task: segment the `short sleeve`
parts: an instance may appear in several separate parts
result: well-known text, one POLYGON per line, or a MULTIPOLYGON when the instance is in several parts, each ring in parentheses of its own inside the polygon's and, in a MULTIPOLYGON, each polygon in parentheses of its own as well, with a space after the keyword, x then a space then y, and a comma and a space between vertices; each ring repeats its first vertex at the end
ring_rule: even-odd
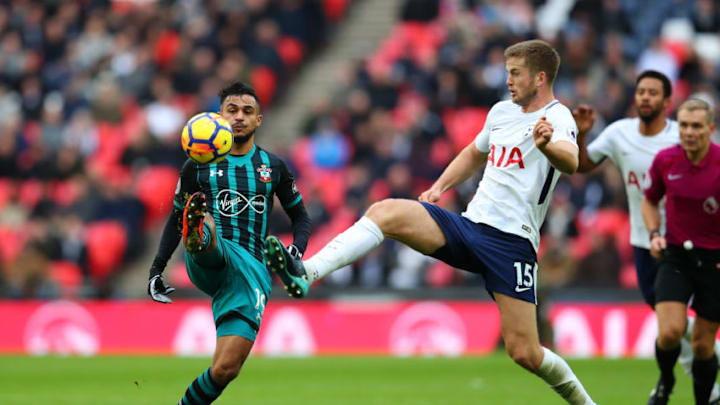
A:
POLYGON ((575 121, 569 109, 561 104, 550 108, 546 113, 546 119, 553 125, 553 134, 550 141, 553 143, 560 141, 565 141, 577 146, 577 141, 576 139, 578 131, 575 121))
POLYGON ((490 149, 489 140, 489 135, 493 125, 494 118, 497 114, 496 107, 499 104, 496 104, 488 113, 482 130, 478 133, 474 141, 475 147, 481 152, 485 153, 489 153, 490 149))
POLYGON ((615 126, 611 125, 603 130, 587 147, 588 156, 592 162, 598 164, 606 158, 609 157, 615 162, 614 153, 615 147, 613 134, 615 131, 615 126))
POLYGON ((650 201, 656 204, 662 199, 666 191, 663 179, 662 166, 662 154, 656 155, 648 172, 650 181, 650 185, 644 191, 645 197, 650 201))
POLYGON ((293 175, 284 161, 280 160, 279 169, 280 167, 280 176, 276 190, 276 194, 283 208, 286 209, 291 208, 296 205, 302 200, 302 196, 297 186, 293 175))

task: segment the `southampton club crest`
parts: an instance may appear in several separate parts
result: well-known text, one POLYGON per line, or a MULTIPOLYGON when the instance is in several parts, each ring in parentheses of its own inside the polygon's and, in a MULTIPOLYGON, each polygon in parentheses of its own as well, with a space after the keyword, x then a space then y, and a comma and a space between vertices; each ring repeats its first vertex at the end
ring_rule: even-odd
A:
POLYGON ((265 183, 268 183, 272 181, 271 177, 272 169, 268 167, 264 164, 260 165, 256 170, 259 174, 259 180, 265 183))

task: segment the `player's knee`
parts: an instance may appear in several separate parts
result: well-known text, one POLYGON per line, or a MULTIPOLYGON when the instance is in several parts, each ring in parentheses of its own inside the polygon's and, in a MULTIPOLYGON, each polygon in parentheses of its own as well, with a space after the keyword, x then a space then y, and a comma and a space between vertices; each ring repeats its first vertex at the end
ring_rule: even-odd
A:
POLYGON ((239 373, 242 363, 238 364, 226 363, 220 362, 220 363, 213 365, 211 371, 213 376, 218 383, 222 385, 226 385, 231 381, 236 378, 239 373))
POLYGON ((506 350, 510 358, 516 363, 522 367, 533 372, 539 368, 541 359, 534 351, 531 345, 522 343, 517 341, 508 344, 506 341, 506 350))
POLYGON ((694 357, 700 359, 708 359, 714 354, 715 344, 714 340, 711 336, 711 339, 692 339, 691 344, 692 349, 694 357))
POLYGON ((372 204, 365 213, 365 216, 369 218, 386 234, 395 234, 399 232, 402 221, 400 218, 403 212, 402 203, 400 199, 386 199, 372 204))
POLYGON ((658 344, 662 347, 672 347, 679 343, 681 339, 685 332, 685 328, 680 324, 670 324, 668 325, 661 325, 658 332, 658 344))

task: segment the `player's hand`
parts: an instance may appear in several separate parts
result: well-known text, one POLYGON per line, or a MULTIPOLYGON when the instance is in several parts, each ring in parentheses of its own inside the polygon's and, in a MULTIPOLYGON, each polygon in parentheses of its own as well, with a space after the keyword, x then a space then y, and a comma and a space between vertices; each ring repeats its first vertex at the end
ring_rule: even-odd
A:
POLYGON ((667 244, 666 239, 662 236, 658 235, 653 237, 653 238, 650 242, 650 252, 652 257, 659 259, 662 257, 662 252, 667 248, 667 244))
POLYGON ((533 130, 533 135, 536 146, 538 149, 543 150, 549 143, 552 136, 554 130, 551 123, 547 121, 546 117, 541 117, 537 122, 533 130))
POLYGON ((433 204, 437 202, 442 194, 442 191, 439 190, 431 187, 431 188, 421 193, 418 199, 421 202, 431 203, 433 204))
POLYGON ((171 287, 165 283, 161 275, 155 275, 150 279, 148 287, 148 293, 154 301, 169 304, 173 301, 166 295, 168 295, 175 291, 175 288, 171 287))
POLYGON ((298 260, 301 260, 303 255, 299 250, 294 244, 292 244, 287 247, 288 252, 291 256, 292 257, 298 260))
POLYGON ((575 120, 580 135, 584 135, 590 131, 594 125, 595 117, 594 109, 590 106, 585 104, 580 104, 573 112, 573 116, 575 120))

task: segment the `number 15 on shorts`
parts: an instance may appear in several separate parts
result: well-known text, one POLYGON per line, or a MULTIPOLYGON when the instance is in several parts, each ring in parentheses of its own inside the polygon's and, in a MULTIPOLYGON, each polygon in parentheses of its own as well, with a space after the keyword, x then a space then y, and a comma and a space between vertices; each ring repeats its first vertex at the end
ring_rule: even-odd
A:
POLYGON ((536 280, 538 267, 537 263, 531 264, 532 263, 514 262, 514 265, 516 273, 516 283, 515 292, 520 293, 534 288, 536 280))

